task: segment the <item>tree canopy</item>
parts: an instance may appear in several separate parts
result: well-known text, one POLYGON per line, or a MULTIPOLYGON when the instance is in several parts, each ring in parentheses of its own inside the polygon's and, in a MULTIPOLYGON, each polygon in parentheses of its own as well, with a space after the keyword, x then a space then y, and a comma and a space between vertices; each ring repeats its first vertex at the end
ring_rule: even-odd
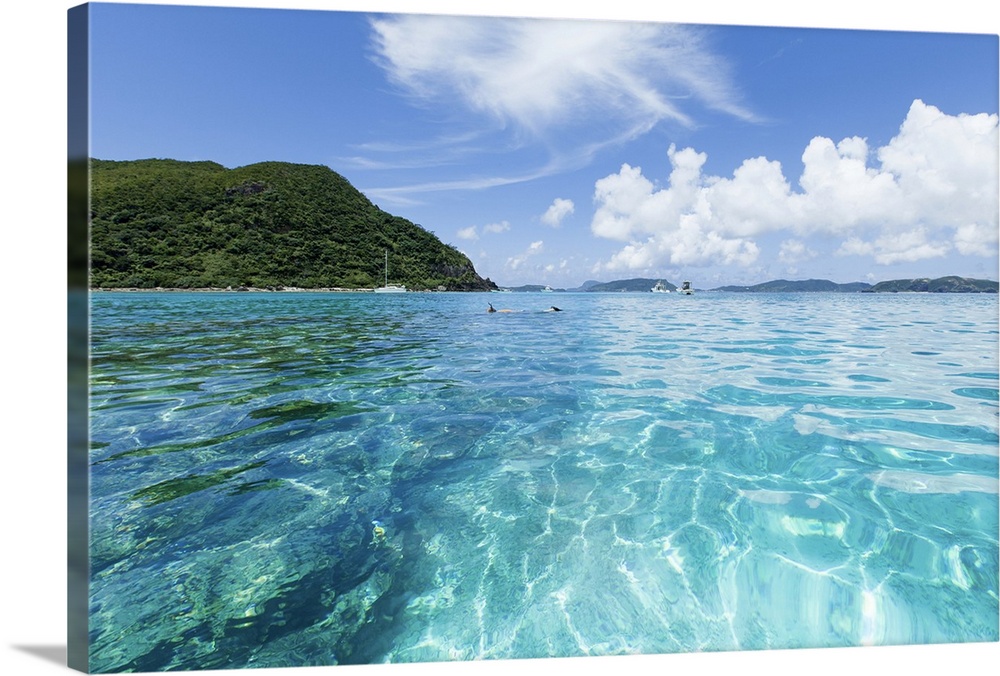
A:
POLYGON ((186 162, 164 159, 118 161, 90 160, 90 285, 94 288, 223 288, 227 287, 370 288, 384 284, 385 251, 389 251, 389 283, 404 284, 410 289, 487 290, 497 288, 491 281, 480 277, 467 257, 420 226, 379 209, 343 177, 325 166, 267 162, 229 169, 213 162, 186 162))

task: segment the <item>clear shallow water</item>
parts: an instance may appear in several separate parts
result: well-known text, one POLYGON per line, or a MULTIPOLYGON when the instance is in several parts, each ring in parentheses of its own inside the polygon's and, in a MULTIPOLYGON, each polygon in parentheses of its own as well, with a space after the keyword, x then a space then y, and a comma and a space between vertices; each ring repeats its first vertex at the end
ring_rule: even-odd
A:
POLYGON ((92 296, 91 445, 91 668, 96 671, 194 669, 998 640, 998 309, 996 296, 781 294, 491 294, 263 294, 99 293, 92 296), (525 312, 486 315, 487 302, 525 312), (540 312, 554 301, 564 312, 540 312))

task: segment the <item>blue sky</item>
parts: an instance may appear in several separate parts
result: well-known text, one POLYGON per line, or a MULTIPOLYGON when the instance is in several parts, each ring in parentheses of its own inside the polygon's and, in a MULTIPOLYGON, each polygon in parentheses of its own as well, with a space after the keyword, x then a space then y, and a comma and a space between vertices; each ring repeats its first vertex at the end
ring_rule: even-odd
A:
POLYGON ((825 278, 843 282, 954 274, 996 279, 998 264, 997 126, 998 48, 997 34, 935 33, 878 29, 845 30, 596 19, 553 19, 98 3, 92 7, 92 156, 104 159, 169 158, 216 161, 229 168, 269 160, 328 165, 384 209, 414 221, 469 255, 480 273, 505 286, 536 283, 569 288, 590 280, 654 277, 706 287, 781 279, 825 278))

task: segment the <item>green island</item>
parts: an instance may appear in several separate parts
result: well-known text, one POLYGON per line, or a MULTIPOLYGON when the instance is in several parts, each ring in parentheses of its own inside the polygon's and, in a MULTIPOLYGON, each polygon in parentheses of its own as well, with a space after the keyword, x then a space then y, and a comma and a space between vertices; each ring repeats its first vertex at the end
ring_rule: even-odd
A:
POLYGON ((369 289, 384 285, 388 258, 388 282, 416 290, 487 291, 497 288, 493 282, 478 275, 468 257, 420 226, 379 209, 342 176, 325 166, 267 162, 230 169, 211 161, 187 162, 165 159, 117 161, 90 160, 90 287, 94 289, 126 288, 147 289, 369 289))

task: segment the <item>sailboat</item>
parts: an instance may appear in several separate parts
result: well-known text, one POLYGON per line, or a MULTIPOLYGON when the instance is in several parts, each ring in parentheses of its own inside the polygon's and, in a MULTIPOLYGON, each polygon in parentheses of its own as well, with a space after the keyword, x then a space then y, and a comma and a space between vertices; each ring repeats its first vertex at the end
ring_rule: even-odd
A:
POLYGON ((405 285, 388 285, 388 253, 385 249, 385 282, 383 287, 377 288, 374 289, 375 293, 405 293, 406 289, 405 285))

